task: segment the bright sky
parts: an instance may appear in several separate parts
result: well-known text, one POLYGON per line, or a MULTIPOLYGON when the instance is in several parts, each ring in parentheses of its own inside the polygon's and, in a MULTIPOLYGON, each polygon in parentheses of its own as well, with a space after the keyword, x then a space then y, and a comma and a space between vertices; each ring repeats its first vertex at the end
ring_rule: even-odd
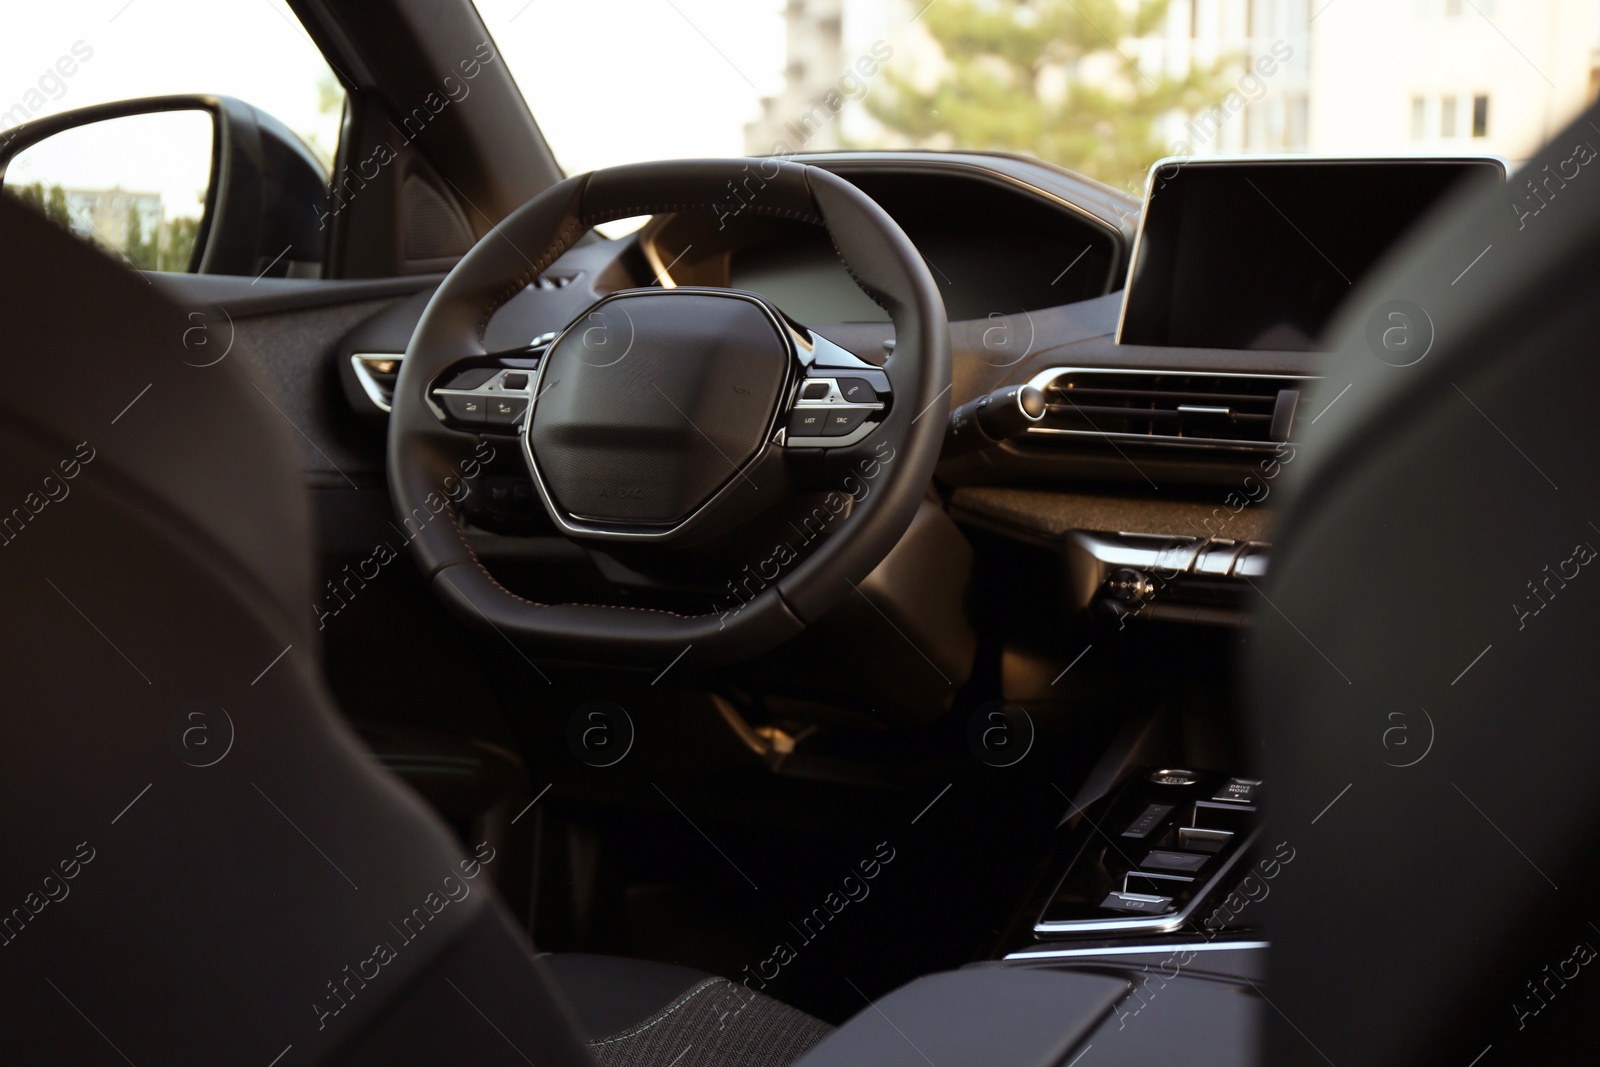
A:
POLYGON ((784 35, 781 0, 478 0, 478 9, 564 169, 570 173, 649 158, 744 155, 743 125, 759 116, 759 97, 778 94, 783 85, 784 35))
MULTIPOLYGON (((563 167, 570 173, 640 159, 744 154, 743 127, 759 115, 761 97, 780 93, 785 60, 783 0, 476 0, 485 23, 563 167)), ((1521 130, 1532 140, 1585 100, 1600 3, 1589 0, 1588 17, 1545 22, 1533 17, 1546 10, 1580 13, 1584 0, 1470 7, 1455 21, 1445 18, 1446 0, 1341 0, 1318 25, 1318 67, 1343 72, 1313 92, 1313 151, 1509 150, 1504 137, 1521 130), (1471 103, 1471 93, 1494 94, 1490 139, 1409 139, 1411 93, 1425 91, 1430 131, 1439 132, 1442 92, 1471 103), (1426 24, 1438 47, 1399 52, 1370 76, 1373 19, 1419 31, 1424 8, 1438 16, 1426 24), (1540 41, 1539 27, 1561 27, 1560 40, 1540 41)), ((109 100, 172 93, 215 93, 235 96, 277 117, 328 156, 336 146, 339 112, 322 110, 319 87, 328 83, 327 65, 283 0, 39 0, 7 3, 0 40, 0 126, 109 100)), ((192 205, 196 155, 205 139, 128 135, 80 150, 62 142, 53 167, 76 185, 161 191, 170 213, 192 205)), ((868 40, 880 32, 890 0, 848 0, 844 36, 866 27, 868 40)))
MULTIPOLYGON (((7 5, 4 33, 0 33, 0 125, 10 126, 20 105, 30 119, 121 98, 181 93, 208 93, 235 96, 271 114, 330 154, 337 141, 339 114, 319 112, 318 80, 328 72, 326 63, 282 0, 52 0, 45 2, 7 5)), ((162 139, 168 151, 137 151, 132 134, 108 131, 106 139, 79 138, 86 148, 74 151, 64 143, 53 156, 51 169, 77 185, 100 187, 121 183, 124 188, 162 192, 169 216, 194 204, 195 152, 206 152, 209 138, 162 139)))
MULTIPOLYGON (((481 0, 481 14, 565 169, 574 172, 649 157, 743 155, 742 125, 758 116, 760 97, 780 91, 785 48, 780 0, 481 0), (640 96, 638 71, 653 71, 654 94, 640 96), (605 71, 632 69, 634 78, 596 76, 597 54, 605 71), (596 27, 612 31, 597 40, 596 27)), ((20 105, 30 119, 114 99, 177 93, 214 93, 234 96, 269 112, 331 156, 338 135, 338 113, 320 111, 318 86, 328 67, 283 0, 57 0, 8 6, 0 42, 0 126, 15 120, 20 105), (56 66, 64 56, 73 73, 64 76, 56 66)), ((138 153, 138 132, 131 126, 120 134, 59 143, 48 161, 19 159, 12 181, 54 177, 78 186, 113 186, 163 193, 170 214, 193 201, 195 154, 206 150, 204 138, 160 139, 168 151, 138 153)))

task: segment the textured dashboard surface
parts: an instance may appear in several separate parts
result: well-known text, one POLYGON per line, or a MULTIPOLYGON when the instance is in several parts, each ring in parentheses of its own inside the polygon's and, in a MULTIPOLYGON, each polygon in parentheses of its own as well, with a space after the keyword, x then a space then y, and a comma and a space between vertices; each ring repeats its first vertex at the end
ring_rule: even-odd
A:
POLYGON ((1075 529, 1253 540, 1269 540, 1273 516, 1270 509, 1235 499, 1233 503, 1192 500, 1163 500, 1149 497, 1002 486, 965 486, 954 490, 951 507, 956 516, 1053 540, 1075 529))

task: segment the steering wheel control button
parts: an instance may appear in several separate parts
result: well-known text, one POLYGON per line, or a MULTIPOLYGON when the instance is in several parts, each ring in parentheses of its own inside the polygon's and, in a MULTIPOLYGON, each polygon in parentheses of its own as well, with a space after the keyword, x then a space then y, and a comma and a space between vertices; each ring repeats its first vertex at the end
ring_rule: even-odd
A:
POLYGON ((839 394, 844 402, 852 404, 870 404, 878 402, 878 396, 870 383, 860 378, 838 378, 837 383, 839 394))
POLYGON ((804 383, 801 390, 800 399, 805 400, 826 400, 829 395, 829 384, 825 381, 809 381, 804 383))
POLYGON ((835 409, 820 407, 798 408, 791 413, 787 429, 789 437, 811 437, 822 436, 826 433, 830 416, 835 413, 835 409))
POLYGON ((1161 914, 1171 909, 1173 902, 1172 897, 1137 894, 1113 890, 1101 903, 1101 908, 1108 910, 1146 914, 1161 914))
POLYGON ((524 390, 528 387, 529 375, 525 372, 514 372, 505 374, 502 380, 502 388, 509 390, 524 390))
POLYGON ((486 414, 486 397, 482 395, 437 394, 437 399, 448 415, 454 420, 460 423, 473 426, 481 426, 485 424, 486 414))
POLYGON ((1173 805, 1161 804, 1150 804, 1123 832, 1121 836, 1138 839, 1146 838, 1161 826, 1174 809, 1173 805))
POLYGON ((487 426, 508 428, 514 427, 526 411, 528 406, 528 399, 524 397, 492 394, 487 397, 487 426))
POLYGON ((830 437, 838 437, 850 434, 864 421, 869 413, 869 409, 859 408, 830 408, 827 412, 823 434, 830 437))
POLYGON ((1216 801, 1226 801, 1250 804, 1255 803, 1263 781, 1236 777, 1231 779, 1211 798, 1216 801))
POLYGON ((1199 854, 1162 850, 1153 850, 1147 854, 1141 862, 1139 867, 1160 870, 1167 870, 1187 872, 1191 873, 1197 871, 1206 864, 1210 857, 1205 854, 1199 854))
POLYGON ((498 368, 492 367, 481 367, 464 371, 454 377, 445 387, 449 389, 468 391, 476 389, 486 383, 498 373, 498 368))

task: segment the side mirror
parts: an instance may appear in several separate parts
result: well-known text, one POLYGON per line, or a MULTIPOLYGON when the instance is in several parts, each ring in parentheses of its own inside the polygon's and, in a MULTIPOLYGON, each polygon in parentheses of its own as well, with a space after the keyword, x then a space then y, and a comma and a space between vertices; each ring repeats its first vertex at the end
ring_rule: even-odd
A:
POLYGON ((128 100, 86 107, 22 124, 0 135, 0 187, 139 268, 250 276, 320 277, 324 259, 329 205, 327 176, 308 148, 283 123, 239 100, 222 96, 180 95, 128 100))

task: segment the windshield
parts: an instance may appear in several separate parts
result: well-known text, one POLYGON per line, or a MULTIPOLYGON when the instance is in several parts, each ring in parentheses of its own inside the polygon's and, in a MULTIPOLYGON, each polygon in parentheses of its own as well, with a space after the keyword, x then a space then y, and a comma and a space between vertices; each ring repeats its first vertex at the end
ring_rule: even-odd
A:
POLYGON ((1593 98, 1600 83, 1600 3, 1557 0, 858 0, 587 0, 479 0, 479 8, 561 164, 570 172, 654 158, 778 154, 846 148, 994 149, 1036 156, 1137 194, 1155 158, 1252 154, 1498 154, 1516 163, 1541 144, 1593 98))

